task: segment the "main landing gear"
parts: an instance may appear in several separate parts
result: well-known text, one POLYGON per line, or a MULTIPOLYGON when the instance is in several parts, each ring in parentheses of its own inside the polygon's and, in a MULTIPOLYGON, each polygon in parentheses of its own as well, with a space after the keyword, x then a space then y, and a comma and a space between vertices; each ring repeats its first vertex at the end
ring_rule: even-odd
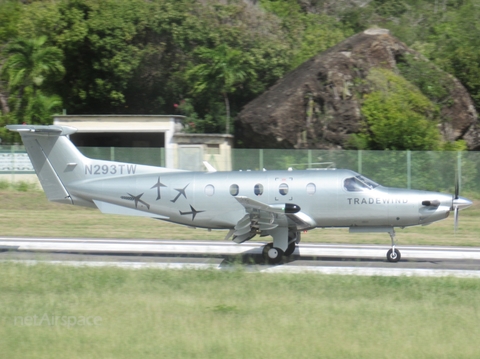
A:
POLYGON ((263 259, 264 257, 266 263, 271 264, 275 264, 279 263, 282 259, 284 255, 284 251, 280 248, 274 247, 273 243, 268 243, 268 244, 264 246, 262 251, 263 259))
POLYGON ((286 250, 282 250, 282 249, 275 246, 275 237, 273 243, 268 243, 263 247, 262 254, 264 259, 267 264, 276 264, 281 262, 284 256, 289 256, 293 254, 296 248, 296 244, 300 242, 300 232, 293 231, 289 231, 288 236, 288 242, 286 250))

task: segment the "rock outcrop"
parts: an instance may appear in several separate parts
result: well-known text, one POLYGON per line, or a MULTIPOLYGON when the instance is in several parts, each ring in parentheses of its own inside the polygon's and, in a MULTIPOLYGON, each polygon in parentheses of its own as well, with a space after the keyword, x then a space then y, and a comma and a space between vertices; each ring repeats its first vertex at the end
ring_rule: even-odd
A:
MULTIPOLYGON (((384 29, 371 29, 355 35, 310 59, 286 75, 267 91, 246 105, 235 120, 236 138, 243 147, 252 148, 302 148, 339 149, 347 147, 350 135, 360 131, 362 119, 361 110, 362 100, 372 89, 364 82, 372 68, 381 68, 400 73, 398 64, 405 63, 405 57, 409 56, 417 61, 427 61, 418 53, 410 49, 384 29)), ((445 140, 451 141, 462 139, 466 140, 469 149, 480 149, 480 128, 477 114, 469 94, 458 80, 442 72, 442 75, 449 79, 449 85, 445 87, 449 98, 440 109, 439 115, 442 120, 439 127, 445 140)))

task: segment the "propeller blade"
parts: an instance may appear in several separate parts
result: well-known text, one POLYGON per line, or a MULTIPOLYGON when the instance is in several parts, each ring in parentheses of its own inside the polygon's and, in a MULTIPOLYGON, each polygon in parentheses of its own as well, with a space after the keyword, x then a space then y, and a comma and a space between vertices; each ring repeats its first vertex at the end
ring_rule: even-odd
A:
POLYGON ((460 180, 459 182, 458 172, 456 172, 457 176, 456 174, 455 181, 455 190, 454 199, 458 199, 459 197, 459 184, 460 180))
POLYGON ((455 174, 455 192, 452 196, 452 205, 450 209, 454 211, 454 233, 456 234, 458 226, 459 218, 459 210, 461 210, 470 207, 473 203, 469 200, 465 198, 459 196, 460 186, 460 181, 461 181, 459 168, 457 167, 455 174))
POLYGON ((458 206, 455 206, 454 209, 454 234, 456 234, 458 226, 459 214, 459 210, 458 206))
POLYGON ((460 183, 458 167, 457 169, 456 167, 455 174, 455 187, 454 194, 452 200, 452 205, 454 212, 454 235, 456 235, 457 230, 458 226, 459 212, 459 206, 457 202, 459 198, 459 181, 460 183))

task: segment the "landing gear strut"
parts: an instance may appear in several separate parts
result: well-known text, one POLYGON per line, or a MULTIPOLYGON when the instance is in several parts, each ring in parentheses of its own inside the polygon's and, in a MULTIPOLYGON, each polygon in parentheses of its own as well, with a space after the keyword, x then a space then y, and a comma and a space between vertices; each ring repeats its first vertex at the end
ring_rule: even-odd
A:
POLYGON ((395 248, 396 243, 395 238, 395 232, 393 228, 389 232, 389 234, 391 238, 392 248, 388 250, 387 254, 386 255, 388 261, 391 262, 395 263, 401 260, 401 254, 399 250, 395 248))

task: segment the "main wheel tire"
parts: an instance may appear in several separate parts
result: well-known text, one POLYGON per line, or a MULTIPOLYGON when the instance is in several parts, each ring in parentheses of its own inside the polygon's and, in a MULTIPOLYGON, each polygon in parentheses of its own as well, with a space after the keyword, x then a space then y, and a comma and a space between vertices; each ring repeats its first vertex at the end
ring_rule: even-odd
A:
POLYGON ((270 264, 275 264, 279 263, 282 259, 284 254, 283 250, 280 249, 272 246, 267 252, 267 262, 270 264))
POLYGON ((399 250, 397 249, 394 250, 394 252, 391 248, 390 251, 389 249, 386 256, 388 261, 391 262, 395 263, 401 260, 401 254, 399 250))
POLYGON ((262 250, 262 255, 266 262, 268 262, 268 252, 272 247, 273 249, 273 243, 269 243, 265 245, 262 250))
POLYGON ((289 256, 293 254, 295 250, 296 246, 296 242, 295 241, 289 244, 287 249, 284 253, 285 256, 289 256))

